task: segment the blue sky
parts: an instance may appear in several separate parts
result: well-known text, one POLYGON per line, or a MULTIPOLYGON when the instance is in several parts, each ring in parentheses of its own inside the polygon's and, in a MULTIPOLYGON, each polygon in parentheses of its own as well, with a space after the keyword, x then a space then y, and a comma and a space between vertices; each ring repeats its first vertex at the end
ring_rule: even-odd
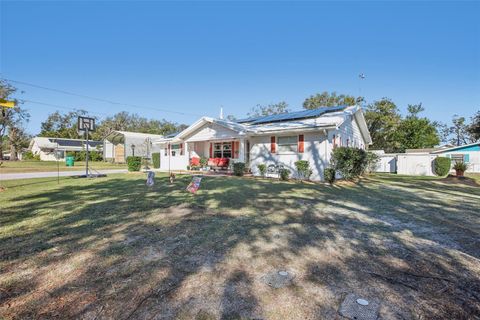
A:
MULTIPOLYGON (((98 117, 124 110, 155 118, 163 118, 187 124, 197 119, 196 114, 217 116, 222 105, 225 113, 242 117, 255 105, 286 101, 294 109, 300 109, 304 99, 312 94, 326 90, 357 95, 360 89, 359 73, 364 73, 366 78, 361 84, 361 92, 369 102, 384 97, 391 97, 404 113, 408 103, 422 103, 426 109, 425 115, 434 120, 448 121, 454 113, 470 117, 480 106, 480 2, 470 2, 208 2, 12 2, 1 1, 0 6, 1 29, 0 70, 2 77, 126 103, 187 113, 187 115, 119 106, 19 85, 18 89, 26 91, 19 98, 93 111, 98 117)), ((56 108, 26 103, 32 117, 27 129, 34 134, 39 132, 40 124, 56 108)))

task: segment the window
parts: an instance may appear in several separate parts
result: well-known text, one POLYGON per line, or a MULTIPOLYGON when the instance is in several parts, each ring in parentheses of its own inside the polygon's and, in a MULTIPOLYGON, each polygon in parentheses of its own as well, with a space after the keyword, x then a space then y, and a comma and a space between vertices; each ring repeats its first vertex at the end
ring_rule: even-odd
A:
POLYGON ((469 155, 467 154, 451 154, 451 158, 453 163, 459 162, 463 162, 468 163, 469 161, 469 155))
POLYGON ((298 137, 296 136, 285 136, 281 137, 278 137, 278 141, 277 143, 278 147, 278 151, 279 153, 286 152, 297 152, 298 148, 298 137))
POLYGON ((180 154, 180 144, 172 144, 171 147, 171 156, 181 155, 180 154))
POLYGON ((231 158, 232 156, 232 143, 230 142, 224 142, 222 143, 214 143, 213 154, 214 157, 217 158, 231 158))

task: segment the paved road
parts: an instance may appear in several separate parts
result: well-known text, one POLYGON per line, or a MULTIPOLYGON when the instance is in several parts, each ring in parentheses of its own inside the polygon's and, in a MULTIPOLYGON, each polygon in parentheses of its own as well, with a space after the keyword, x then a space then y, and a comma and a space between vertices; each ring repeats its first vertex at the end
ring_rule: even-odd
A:
MULTIPOLYGON (((0 174, 0 180, 14 180, 21 179, 40 178, 57 177, 57 172, 32 172, 30 173, 16 173, 0 174)), ((85 174, 85 170, 81 171, 60 171, 59 173, 60 177, 73 176, 85 174)), ((106 169, 104 170, 96 170, 99 172, 105 174, 122 173, 126 173, 128 169, 106 169)))

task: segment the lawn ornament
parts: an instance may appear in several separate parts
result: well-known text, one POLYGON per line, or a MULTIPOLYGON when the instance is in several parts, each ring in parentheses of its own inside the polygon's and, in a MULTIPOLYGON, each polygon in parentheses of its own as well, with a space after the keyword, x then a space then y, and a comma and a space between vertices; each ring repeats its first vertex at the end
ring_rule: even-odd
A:
POLYGON ((169 176, 170 182, 170 183, 174 183, 176 177, 174 173, 170 173, 170 178, 169 176))
POLYGON ((202 178, 200 177, 193 177, 192 182, 187 186, 186 190, 194 194, 199 189, 200 183, 202 178))
POLYGON ((147 174, 147 178, 146 185, 150 187, 154 185, 154 181, 155 173, 152 171, 148 171, 147 174))

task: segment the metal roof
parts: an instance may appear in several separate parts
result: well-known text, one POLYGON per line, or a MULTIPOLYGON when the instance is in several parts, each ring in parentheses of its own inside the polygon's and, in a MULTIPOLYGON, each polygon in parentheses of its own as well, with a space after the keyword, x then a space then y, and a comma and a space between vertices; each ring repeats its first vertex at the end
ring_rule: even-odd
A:
MULTIPOLYGON (((78 148, 82 149, 85 145, 85 140, 79 139, 53 138, 55 137, 36 137, 32 139, 32 143, 36 142, 39 148, 62 148, 69 149, 73 150, 78 148)), ((98 146, 103 147, 103 142, 101 141, 89 140, 89 146, 94 148, 98 146)))
POLYGON ((348 107, 344 105, 343 106, 325 107, 321 107, 317 109, 308 110, 293 112, 272 115, 260 117, 243 119, 237 121, 237 123, 259 124, 286 121, 317 117, 318 117, 326 113, 340 111, 341 111, 348 107))

